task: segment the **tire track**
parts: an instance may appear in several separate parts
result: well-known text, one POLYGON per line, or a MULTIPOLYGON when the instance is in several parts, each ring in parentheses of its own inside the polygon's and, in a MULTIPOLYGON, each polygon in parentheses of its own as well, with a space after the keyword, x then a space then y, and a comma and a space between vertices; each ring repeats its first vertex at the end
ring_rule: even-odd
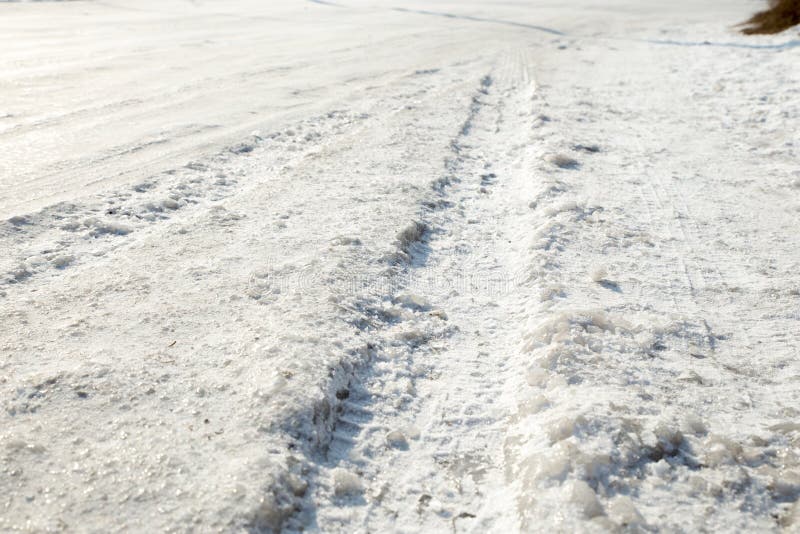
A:
POLYGON ((498 497, 505 489, 501 447, 510 410, 504 404, 507 356, 513 351, 514 327, 508 322, 509 292, 514 282, 510 259, 516 254, 505 218, 528 210, 514 191, 526 177, 517 171, 522 155, 518 136, 526 131, 525 114, 520 111, 530 88, 522 56, 503 56, 496 75, 483 75, 469 105, 469 110, 458 135, 450 143, 451 155, 444 162, 442 176, 433 182, 431 198, 422 204, 419 219, 399 234, 391 271, 397 289, 383 298, 394 305, 392 314, 365 306, 371 338, 371 361, 340 394, 343 406, 332 429, 330 445, 317 458, 306 508, 290 521, 290 530, 312 527, 325 531, 380 530, 401 525, 408 530, 459 530, 486 525, 513 525, 516 517, 509 500, 498 497))

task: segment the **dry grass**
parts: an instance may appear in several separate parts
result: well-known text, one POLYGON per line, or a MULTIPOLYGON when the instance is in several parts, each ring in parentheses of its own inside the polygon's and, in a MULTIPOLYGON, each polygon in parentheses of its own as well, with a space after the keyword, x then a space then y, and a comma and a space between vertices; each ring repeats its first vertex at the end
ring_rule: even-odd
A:
POLYGON ((773 34, 781 32, 800 23, 800 0, 770 0, 770 8, 756 14, 750 19, 742 24, 747 26, 741 31, 746 34, 773 34))

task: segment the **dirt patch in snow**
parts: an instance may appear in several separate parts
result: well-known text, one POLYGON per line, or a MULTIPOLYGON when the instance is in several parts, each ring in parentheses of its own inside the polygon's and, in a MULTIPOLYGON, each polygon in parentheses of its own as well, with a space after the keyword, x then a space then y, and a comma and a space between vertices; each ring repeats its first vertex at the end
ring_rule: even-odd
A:
POLYGON ((751 19, 742 24, 747 26, 741 30, 745 34, 774 34, 779 33, 787 29, 800 24, 800 0, 770 0, 770 8, 755 14, 751 19))

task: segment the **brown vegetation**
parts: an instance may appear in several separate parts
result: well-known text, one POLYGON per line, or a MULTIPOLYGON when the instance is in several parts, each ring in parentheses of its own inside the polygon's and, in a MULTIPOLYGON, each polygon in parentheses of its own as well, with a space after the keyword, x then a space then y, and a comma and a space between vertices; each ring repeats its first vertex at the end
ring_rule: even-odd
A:
POLYGON ((800 24, 800 0, 770 0, 770 8, 756 14, 750 19, 743 24, 747 26, 741 31, 746 34, 772 34, 781 32, 793 26, 800 24))

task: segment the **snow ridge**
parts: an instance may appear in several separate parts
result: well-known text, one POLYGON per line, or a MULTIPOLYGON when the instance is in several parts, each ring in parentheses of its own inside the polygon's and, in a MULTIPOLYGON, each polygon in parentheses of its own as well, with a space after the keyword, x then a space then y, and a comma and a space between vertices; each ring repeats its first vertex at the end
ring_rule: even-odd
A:
MULTIPOLYGON (((594 112, 600 104, 588 99, 581 110, 552 90, 541 93, 550 108, 548 119, 537 126, 544 156, 539 168, 544 177, 531 203, 537 223, 528 236, 527 280, 540 285, 540 292, 529 297, 517 366, 527 371, 517 381, 518 403, 505 446, 510 479, 515 484, 523 530, 549 529, 579 531, 723 529, 774 531, 796 523, 799 464, 784 408, 775 407, 766 421, 757 417, 742 423, 755 401, 751 392, 758 372, 739 347, 755 345, 746 331, 733 330, 729 312, 740 318, 746 313, 726 295, 735 290, 716 259, 724 255, 726 225, 703 222, 703 198, 710 193, 691 188, 706 187, 722 196, 728 186, 724 180, 691 180, 664 171, 668 143, 650 128, 649 121, 664 123, 676 104, 667 97, 655 107, 660 115, 622 108, 637 142, 601 144, 593 151, 574 150, 580 165, 560 166, 550 155, 578 145, 571 138, 597 139, 617 126, 594 112), (629 185, 639 191, 635 198, 616 193, 629 185), (594 178, 615 176, 616 186, 594 178)), ((595 99, 614 91, 616 72, 607 72, 608 86, 597 84, 591 88, 595 99)), ((747 121, 747 115, 732 112, 736 121, 747 121)), ((697 96, 699 110, 708 104, 697 96)), ((772 406, 773 399, 762 399, 762 405, 772 406)))

